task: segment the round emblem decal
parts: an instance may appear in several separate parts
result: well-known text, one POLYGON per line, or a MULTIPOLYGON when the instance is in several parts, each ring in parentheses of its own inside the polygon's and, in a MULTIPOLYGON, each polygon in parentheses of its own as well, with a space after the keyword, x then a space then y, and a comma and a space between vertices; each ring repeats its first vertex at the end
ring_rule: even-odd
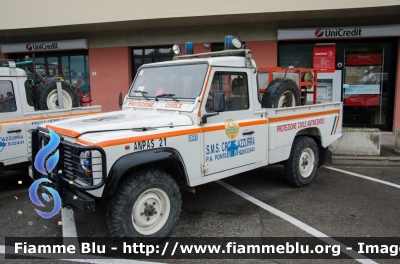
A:
POLYGON ((239 124, 235 121, 233 119, 229 119, 225 121, 225 132, 228 138, 232 139, 236 137, 238 137, 237 136, 239 132, 239 124))

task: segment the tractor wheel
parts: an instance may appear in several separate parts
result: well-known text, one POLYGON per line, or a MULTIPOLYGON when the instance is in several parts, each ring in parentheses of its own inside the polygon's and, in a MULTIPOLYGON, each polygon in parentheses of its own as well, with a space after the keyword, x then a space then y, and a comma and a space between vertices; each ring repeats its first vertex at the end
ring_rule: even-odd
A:
POLYGON ((165 172, 157 169, 142 169, 144 170, 132 172, 122 180, 114 194, 109 201, 107 211, 107 223, 111 234, 115 237, 129 237, 138 242, 149 243, 157 243, 167 237, 178 220, 181 209, 181 195, 178 186, 173 178, 165 172))
POLYGON ((298 106, 300 105, 300 96, 299 89, 297 85, 293 80, 285 78, 277 78, 270 83, 267 88, 263 95, 262 99, 261 104, 263 108, 278 108, 298 106))
MULTIPOLYGON (((57 88, 57 82, 52 82, 50 83, 41 85, 38 90, 38 104, 39 110, 52 110, 59 109, 58 95, 57 88)), ((79 107, 79 101, 76 94, 74 93, 73 88, 67 83, 63 82, 61 83, 62 89, 62 96, 64 104, 64 108, 66 109, 74 107, 79 107)))

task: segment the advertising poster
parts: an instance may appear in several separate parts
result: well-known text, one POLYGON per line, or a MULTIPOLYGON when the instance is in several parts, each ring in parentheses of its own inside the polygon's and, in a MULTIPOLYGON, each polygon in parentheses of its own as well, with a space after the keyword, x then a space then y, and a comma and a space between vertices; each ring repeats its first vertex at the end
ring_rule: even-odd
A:
POLYGON ((346 66, 345 79, 345 95, 354 94, 380 94, 381 68, 380 66, 346 66))
POLYGON ((346 106, 379 106, 380 102, 382 67, 381 69, 382 54, 346 54, 345 81, 343 85, 344 91, 344 101, 346 106))
POLYGON ((315 45, 313 51, 313 67, 317 69, 319 73, 320 72, 335 72, 335 66, 336 46, 334 45, 315 45))

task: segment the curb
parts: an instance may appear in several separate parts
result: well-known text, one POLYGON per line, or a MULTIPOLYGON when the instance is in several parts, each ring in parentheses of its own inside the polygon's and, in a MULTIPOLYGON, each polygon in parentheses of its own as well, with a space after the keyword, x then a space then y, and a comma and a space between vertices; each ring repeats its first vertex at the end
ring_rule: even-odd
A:
POLYGON ((333 155, 332 158, 332 164, 341 165, 369 165, 390 166, 400 166, 400 156, 387 156, 383 157, 379 156, 349 156, 337 155, 333 155))

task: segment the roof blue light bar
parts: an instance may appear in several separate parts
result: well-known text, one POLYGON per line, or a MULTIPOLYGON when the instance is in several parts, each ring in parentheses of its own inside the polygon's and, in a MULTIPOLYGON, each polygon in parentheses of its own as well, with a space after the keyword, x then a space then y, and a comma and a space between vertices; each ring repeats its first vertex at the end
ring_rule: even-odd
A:
POLYGON ((232 50, 233 48, 232 39, 235 37, 231 35, 227 35, 226 37, 225 35, 224 49, 227 50, 232 50))
POLYGON ((193 42, 186 42, 185 45, 185 55, 189 55, 194 54, 194 46, 193 42))

